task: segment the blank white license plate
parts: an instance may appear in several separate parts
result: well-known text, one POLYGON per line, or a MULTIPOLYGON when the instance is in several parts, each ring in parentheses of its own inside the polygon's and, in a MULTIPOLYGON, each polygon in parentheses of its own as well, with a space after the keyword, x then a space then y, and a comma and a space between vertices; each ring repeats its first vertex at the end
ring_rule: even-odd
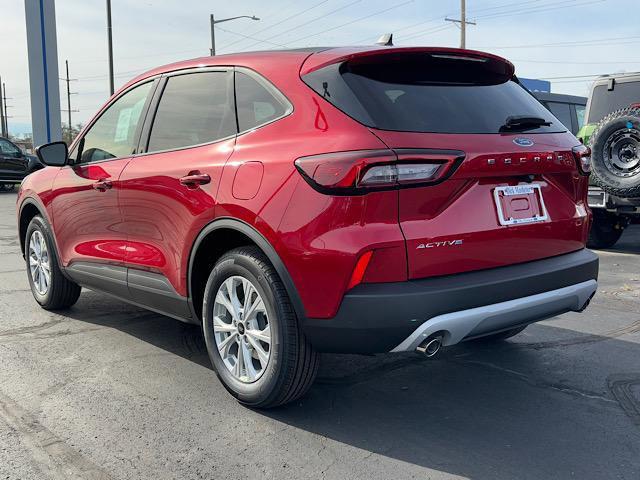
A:
POLYGON ((525 184, 527 185, 506 186, 502 186, 494 188, 494 197, 499 223, 507 226, 533 223, 548 220, 548 215, 544 202, 540 185, 538 184, 525 184))

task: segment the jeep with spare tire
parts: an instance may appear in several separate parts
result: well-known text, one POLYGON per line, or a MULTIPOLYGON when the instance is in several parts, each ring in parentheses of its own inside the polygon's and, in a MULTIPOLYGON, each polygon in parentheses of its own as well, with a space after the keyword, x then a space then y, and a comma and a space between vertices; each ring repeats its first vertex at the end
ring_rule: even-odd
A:
POLYGON ((592 248, 610 248, 618 241, 624 230, 631 223, 640 223, 640 73, 600 76, 592 86, 587 105, 584 125, 578 133, 579 139, 591 148, 591 176, 588 197, 589 205, 593 211, 593 225, 590 232, 588 246, 592 248))

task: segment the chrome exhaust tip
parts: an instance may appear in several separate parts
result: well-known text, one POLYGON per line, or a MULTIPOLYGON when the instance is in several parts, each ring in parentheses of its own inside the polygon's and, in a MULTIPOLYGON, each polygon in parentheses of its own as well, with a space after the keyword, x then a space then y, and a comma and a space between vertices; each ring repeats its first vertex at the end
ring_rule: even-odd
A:
POLYGON ((420 353, 424 355, 429 358, 433 357, 438 353, 442 345, 442 338, 441 334, 436 336, 429 337, 416 348, 416 352, 420 353))

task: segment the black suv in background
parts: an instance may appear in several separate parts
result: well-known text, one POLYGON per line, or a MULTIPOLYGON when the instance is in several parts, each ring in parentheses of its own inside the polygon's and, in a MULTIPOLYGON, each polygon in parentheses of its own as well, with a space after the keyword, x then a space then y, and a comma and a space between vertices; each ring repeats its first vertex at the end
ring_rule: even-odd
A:
POLYGON ((24 153, 21 149, 8 139, 0 137, 0 191, 13 189, 15 184, 20 184, 24 178, 30 173, 43 167, 37 157, 24 153))
POLYGON ((532 92, 535 97, 558 119, 576 136, 584 122, 585 112, 587 101, 586 97, 543 92, 532 92))

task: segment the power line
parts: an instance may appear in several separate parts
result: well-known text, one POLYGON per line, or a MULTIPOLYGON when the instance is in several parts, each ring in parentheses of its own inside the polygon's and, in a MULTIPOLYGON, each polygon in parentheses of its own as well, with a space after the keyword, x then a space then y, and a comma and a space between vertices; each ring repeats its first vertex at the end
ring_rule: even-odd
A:
MULTIPOLYGON (((265 40, 269 40, 285 34, 298 29, 315 22, 321 19, 329 16, 338 12, 346 9, 357 3, 361 2, 363 0, 355 0, 348 4, 333 10, 308 21, 297 25, 293 27, 283 31, 266 38, 265 40)), ((253 43, 245 48, 249 48, 257 43, 253 43)))
POLYGON ((485 7, 478 9, 473 9, 469 12, 474 13, 491 10, 495 10, 499 9, 508 8, 516 5, 520 7, 523 5, 539 2, 543 0, 529 0, 527 1, 522 1, 508 2, 508 3, 490 7, 485 7))
MULTIPOLYGON (((284 19, 277 22, 269 26, 267 26, 252 33, 255 35, 261 33, 290 20, 310 11, 328 2, 328 0, 323 0, 299 12, 289 16, 284 19)), ((232 46, 245 40, 246 39, 240 39, 226 45, 225 50, 232 46)))
POLYGON ((270 45, 284 48, 288 48, 287 45, 277 43, 261 39, 259 39, 255 37, 243 34, 220 27, 218 27, 218 29, 234 35, 242 37, 246 39, 249 39, 254 40, 260 43, 265 43, 270 45))
POLYGON ((548 4, 509 11, 485 15, 476 18, 492 19, 516 16, 527 14, 532 14, 571 7, 572 8, 597 3, 601 3, 608 0, 590 0, 579 3, 575 3, 575 0, 565 0, 560 2, 550 3, 548 4))
POLYGON ((478 48, 487 49, 502 49, 525 48, 550 47, 560 47, 587 46, 610 45, 633 43, 637 43, 636 39, 640 39, 640 36, 627 36, 625 37, 613 37, 601 39, 586 40, 550 43, 521 45, 495 46, 482 46, 478 48))
POLYGON ((453 28, 453 24, 448 24, 446 25, 441 25, 437 27, 433 27, 424 31, 418 32, 414 34, 402 38, 402 41, 410 40, 412 39, 421 37, 426 35, 430 35, 442 31, 453 28))
POLYGON ((313 37, 327 33, 361 21, 387 12, 413 2, 415 0, 409 0, 399 3, 385 9, 357 18, 353 20, 333 27, 325 30, 301 37, 289 42, 288 45, 313 37))

